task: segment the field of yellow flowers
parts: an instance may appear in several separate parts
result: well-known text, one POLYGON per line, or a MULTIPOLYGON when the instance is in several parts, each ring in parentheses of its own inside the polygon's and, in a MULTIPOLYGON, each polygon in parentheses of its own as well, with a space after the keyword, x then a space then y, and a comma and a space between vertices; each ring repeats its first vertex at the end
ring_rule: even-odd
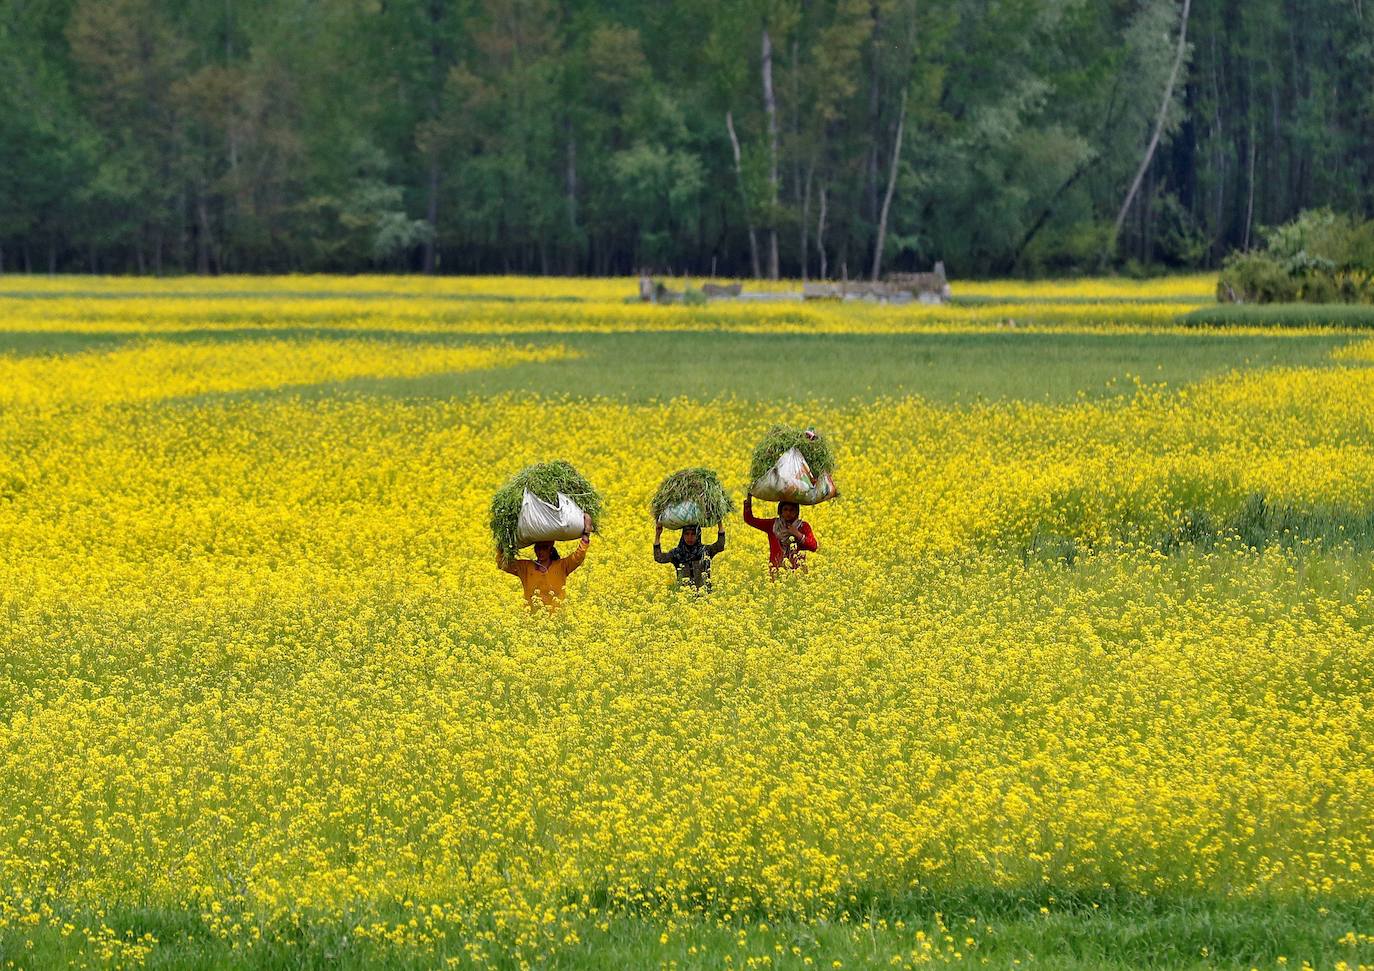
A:
MULTIPOLYGON (((632 281, 328 279, 36 281, 0 281, 0 967, 912 967, 920 964, 1354 968, 1374 965, 1374 354, 1357 333, 1289 334, 1294 364, 1251 361, 1245 332, 1228 334, 1230 365, 1177 386, 1126 375, 1111 392, 1052 400, 808 393, 805 347, 849 334, 886 334, 915 361, 930 335, 978 336, 1025 317, 1012 341, 1114 339, 1180 360, 1211 337, 1172 321, 1207 300, 1211 281, 978 286, 977 301, 948 309, 788 304, 662 308, 623 303, 632 281), (753 441, 772 420, 822 425, 837 445, 841 500, 807 511, 821 544, 809 575, 769 582, 764 536, 731 520, 709 598, 683 593, 652 559, 647 502, 663 474, 693 464, 717 468, 739 501, 753 441), (569 459, 609 497, 606 520, 560 614, 531 618, 512 578, 495 570, 485 508, 494 489, 523 464, 569 459), (490 391, 463 382, 509 369, 637 367, 631 344, 577 343, 583 333, 628 341, 645 331, 689 342, 691 364, 724 375, 716 395, 681 394, 667 376, 645 393, 490 391), (742 392, 707 351, 712 334, 793 335, 766 397, 742 392)), ((1012 348, 999 367, 1034 366, 1012 348)))

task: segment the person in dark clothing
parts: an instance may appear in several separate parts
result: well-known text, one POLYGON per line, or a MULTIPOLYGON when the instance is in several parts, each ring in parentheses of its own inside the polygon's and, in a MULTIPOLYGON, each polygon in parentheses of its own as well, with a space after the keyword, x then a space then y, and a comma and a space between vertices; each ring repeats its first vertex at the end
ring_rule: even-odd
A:
POLYGON ((655 562, 674 565, 678 581, 683 585, 698 589, 711 590, 711 559, 725 549, 725 532, 722 523, 717 526, 718 531, 716 541, 707 547, 701 543, 701 529, 695 525, 683 527, 678 545, 666 553, 662 550, 661 541, 663 526, 657 525, 653 550, 655 562))

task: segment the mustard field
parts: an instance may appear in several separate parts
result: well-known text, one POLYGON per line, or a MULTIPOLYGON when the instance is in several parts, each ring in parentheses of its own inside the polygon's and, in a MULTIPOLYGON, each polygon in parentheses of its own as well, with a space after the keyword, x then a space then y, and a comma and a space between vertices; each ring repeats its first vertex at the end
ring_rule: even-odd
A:
POLYGON ((1186 327, 1177 318, 1212 301, 1213 279, 968 284, 946 308, 786 302, 667 308, 627 302, 635 281, 374 278, 46 279, 0 280, 0 958, 3 967, 917 967, 1373 967, 1374 944, 1374 340, 1352 329, 1186 327), (649 498, 666 472, 705 464, 742 500, 751 447, 773 420, 822 426, 837 447, 840 500, 804 510, 821 544, 808 573, 769 580, 766 537, 731 520, 709 597, 682 592, 653 557, 649 498), (567 458, 608 497, 604 523, 558 614, 531 616, 513 578, 496 570, 486 513, 492 492, 524 464, 567 458))

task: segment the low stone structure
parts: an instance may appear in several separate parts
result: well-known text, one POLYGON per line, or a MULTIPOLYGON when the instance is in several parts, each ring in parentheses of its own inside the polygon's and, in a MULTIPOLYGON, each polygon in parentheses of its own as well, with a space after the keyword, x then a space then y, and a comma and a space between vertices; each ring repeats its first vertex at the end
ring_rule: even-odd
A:
POLYGON ((951 293, 943 261, 935 263, 934 271, 927 273, 903 273, 891 274, 885 277, 885 282, 894 287, 908 292, 920 303, 945 303, 950 299, 951 293))
MULTIPOLYGON (((793 291, 745 291, 741 283, 724 284, 704 283, 696 299, 769 302, 804 300, 824 300, 861 301, 900 304, 915 302, 926 304, 941 304, 950 300, 951 292, 943 262, 936 262, 933 272, 889 274, 882 282, 855 281, 806 282, 800 293, 793 291)), ((640 298, 646 302, 661 303, 680 303, 686 300, 687 292, 673 290, 643 274, 640 278, 640 298)), ((688 291, 695 296, 698 291, 688 291)))

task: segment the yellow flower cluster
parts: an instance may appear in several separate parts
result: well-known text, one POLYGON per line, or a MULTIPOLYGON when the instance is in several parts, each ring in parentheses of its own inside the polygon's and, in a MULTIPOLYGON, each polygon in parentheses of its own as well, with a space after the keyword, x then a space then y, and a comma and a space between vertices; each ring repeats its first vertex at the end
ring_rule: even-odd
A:
MULTIPOLYGON (((311 298, 343 291, 362 300, 382 296, 488 298, 530 300, 620 301, 638 296, 638 278, 577 278, 497 276, 279 276, 225 276, 210 278, 80 277, 8 276, 0 276, 0 296, 55 295, 80 292, 94 299, 139 297, 218 296, 231 299, 254 293, 281 298, 311 298)), ((1022 299, 1133 300, 1161 301, 1183 299, 1206 303, 1216 299, 1216 274, 1199 274, 1142 280, 1119 278, 1089 278, 1067 281, 953 280, 955 295, 997 298, 1010 301, 1022 299)), ((750 292, 785 292, 801 290, 800 281, 748 281, 744 286, 750 292)), ((700 287, 707 279, 664 278, 669 288, 700 287)))
POLYGON ((1370 363, 1374 363, 1374 339, 1368 339, 1348 344, 1338 349, 1333 353, 1333 357, 1337 360, 1370 363))
MULTIPOLYGON (((477 297, 505 300, 616 300, 638 295, 638 278, 613 278, 490 276, 388 276, 353 275, 344 277, 320 275, 181 277, 89 277, 10 275, 0 277, 0 295, 23 299, 76 294, 93 302, 111 299, 198 297, 232 301, 247 296, 266 296, 281 300, 311 300, 343 294, 361 302, 389 296, 471 299, 477 297)), ((773 289, 792 289, 791 284, 774 284, 773 289)), ((764 284, 750 284, 751 289, 763 288, 764 284)), ((680 280, 672 283, 680 289, 680 280)))
POLYGON ((113 351, 93 351, 61 356, 0 356, 0 405, 42 406, 163 399, 367 378, 405 378, 553 360, 571 354, 561 346, 519 347, 508 344, 480 345, 407 344, 361 339, 259 339, 235 341, 184 341, 148 340, 113 351))
MULTIPOLYGON (((1237 896, 1359 896, 1374 893, 1373 578, 1368 558, 1330 549, 1161 553, 1142 539, 1201 505, 1222 516, 1252 493, 1366 509, 1374 505, 1374 370, 1357 366, 1234 375, 1170 394, 1144 389, 1108 402, 937 407, 914 398, 842 405, 821 415, 805 403, 540 401, 512 397, 417 400, 187 395, 319 381, 496 366, 546 352, 501 345, 465 348, 318 340, 142 344, 116 351, 0 361, 0 928, 80 926, 95 955, 137 964, 159 944, 111 937, 97 915, 120 902, 184 910, 236 947, 331 926, 351 943, 479 964, 505 954, 546 959, 625 911, 661 919, 858 914, 855 894, 1044 886, 1237 896), (809 575, 768 580, 766 537, 732 520, 710 597, 681 592, 651 556, 647 498, 663 474, 688 463, 717 467, 739 496, 750 446, 770 421, 821 419, 839 448, 841 500, 806 511, 821 544, 809 575), (604 525, 560 615, 531 618, 492 559, 485 510, 493 489, 523 464, 557 457, 571 460, 610 500, 604 525), (1094 551, 1069 567, 1021 555, 1042 534, 1094 551)), ((966 954, 977 940, 943 925, 896 958, 905 966, 966 954)))
POLYGON ((1143 280, 1134 280, 1123 278, 1089 278, 1070 280, 1011 281, 1001 280, 973 281, 954 281, 953 286, 957 294, 1010 300, 1021 299, 1076 300, 1103 302, 1126 300, 1160 301, 1181 300, 1202 303, 1212 302, 1216 299, 1217 278, 1215 274, 1194 274, 1143 280))
POLYGON ((503 277, 422 279, 377 277, 339 278, 320 277, 224 278, 193 284, 184 281, 37 279, 0 277, 0 315, 12 328, 35 332, 149 334, 186 331, 273 330, 318 327, 427 333, 498 333, 509 336, 534 332, 732 331, 754 333, 879 333, 985 331, 998 329, 1139 331, 1174 328, 1180 315, 1211 302, 1205 277, 1188 277, 1152 283, 1089 281, 1074 284, 960 283, 957 292, 972 302, 946 305, 890 305, 835 301, 715 302, 702 306, 659 306, 638 302, 636 280, 576 280, 503 277))

